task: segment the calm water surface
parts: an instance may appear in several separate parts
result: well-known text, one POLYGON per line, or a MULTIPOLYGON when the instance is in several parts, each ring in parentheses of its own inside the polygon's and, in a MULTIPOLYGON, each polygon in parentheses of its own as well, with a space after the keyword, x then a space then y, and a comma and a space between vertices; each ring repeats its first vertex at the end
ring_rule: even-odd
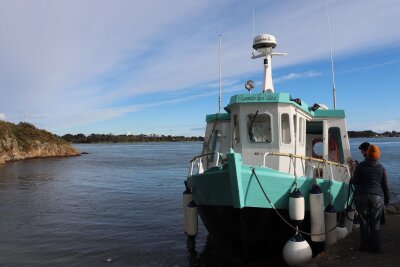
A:
MULTIPOLYGON (((202 143, 187 143, 111 144, 78 145, 79 150, 91 153, 80 157, 57 159, 39 159, 0 165, 0 266, 192 266, 228 265, 227 261, 211 246, 205 229, 201 224, 195 248, 188 249, 186 237, 183 233, 182 218, 182 202, 183 182, 187 173, 189 160, 201 151, 202 143)), ((400 200, 400 163, 398 153, 400 149, 400 139, 370 139, 366 140, 380 145, 382 156, 381 161, 388 171, 393 199, 400 200)), ((357 147, 364 139, 352 139, 350 143, 354 158, 361 160, 357 147)))

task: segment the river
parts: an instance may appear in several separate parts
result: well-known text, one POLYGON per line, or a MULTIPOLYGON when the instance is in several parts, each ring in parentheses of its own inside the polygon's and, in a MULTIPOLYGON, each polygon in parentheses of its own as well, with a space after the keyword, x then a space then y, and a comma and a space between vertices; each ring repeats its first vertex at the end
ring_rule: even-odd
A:
MULTIPOLYGON (((93 144, 85 145, 77 145, 78 150, 90 153, 79 157, 63 158, 37 159, 0 165, 0 266, 191 266, 208 266, 211 261, 215 267, 227 265, 225 259, 215 251, 207 238, 207 233, 201 223, 195 249, 192 244, 188 250, 186 237, 183 233, 182 199, 183 183, 188 170, 188 162, 195 155, 200 153, 202 144, 197 142, 174 143, 93 144)), ((400 200, 400 162, 397 153, 400 149, 400 138, 382 139, 351 139, 352 154, 355 159, 361 160, 361 156, 357 148, 361 142, 368 141, 379 145, 381 149, 381 163, 386 167, 390 180, 392 200, 400 200)))

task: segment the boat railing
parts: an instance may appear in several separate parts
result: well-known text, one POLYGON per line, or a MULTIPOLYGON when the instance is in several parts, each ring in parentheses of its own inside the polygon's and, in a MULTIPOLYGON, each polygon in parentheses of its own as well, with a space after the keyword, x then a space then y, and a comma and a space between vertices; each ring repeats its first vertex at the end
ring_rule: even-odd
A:
MULTIPOLYGON (((263 159, 263 167, 267 167, 266 160, 267 156, 281 156, 290 158, 289 163, 293 165, 293 169, 296 169, 295 159, 299 159, 302 160, 303 172, 303 176, 307 176, 306 171, 307 166, 303 162, 303 160, 307 162, 316 163, 318 175, 321 179, 319 172, 321 166, 322 168, 326 167, 329 172, 329 177, 333 178, 333 167, 337 167, 337 172, 343 175, 344 171, 347 177, 342 177, 343 181, 350 179, 351 175, 348 165, 335 162, 323 159, 316 158, 299 155, 289 153, 269 152, 265 152, 263 159)), ((309 176, 313 177, 313 173, 309 176)), ((289 168, 290 171, 290 165, 289 168)))
POLYGON ((215 151, 214 152, 206 153, 196 156, 190 161, 189 166, 189 170, 188 174, 189 176, 193 175, 193 171, 195 166, 197 166, 198 170, 197 174, 199 174, 203 172, 203 159, 206 158, 206 159, 210 156, 214 156, 211 158, 213 158, 212 162, 209 162, 213 165, 211 167, 219 166, 220 163, 222 158, 222 153, 215 151))

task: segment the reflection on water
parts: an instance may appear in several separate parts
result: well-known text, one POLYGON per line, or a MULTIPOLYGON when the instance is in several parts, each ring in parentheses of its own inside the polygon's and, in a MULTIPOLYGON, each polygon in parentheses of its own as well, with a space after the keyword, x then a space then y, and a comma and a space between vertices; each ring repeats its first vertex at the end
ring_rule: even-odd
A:
POLYGON ((188 262, 188 266, 193 267, 230 267, 234 266, 243 267, 268 267, 287 266, 283 261, 282 263, 281 255, 276 255, 276 257, 271 258, 249 263, 241 262, 244 259, 233 259, 232 255, 230 257, 221 252, 213 239, 211 235, 208 234, 204 243, 204 247, 199 249, 196 248, 196 239, 193 237, 187 236, 187 240, 188 262), (201 251, 200 253, 197 251, 201 251))
POLYGON ((208 233, 205 243, 204 247, 201 253, 198 253, 196 249, 196 241, 195 237, 187 236, 188 263, 190 267, 209 267, 207 266, 224 267, 232 266, 236 265, 232 262, 221 253, 216 246, 211 236, 208 233))

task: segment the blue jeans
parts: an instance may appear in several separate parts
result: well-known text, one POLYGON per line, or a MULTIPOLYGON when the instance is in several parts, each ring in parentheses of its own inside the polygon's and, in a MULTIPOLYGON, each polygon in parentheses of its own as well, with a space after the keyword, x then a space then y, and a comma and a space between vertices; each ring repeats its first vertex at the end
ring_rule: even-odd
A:
POLYGON ((380 252, 381 247, 380 242, 380 219, 383 211, 384 201, 383 197, 379 195, 373 194, 358 194, 356 197, 356 205, 360 218, 360 250, 368 250, 374 252, 380 252))

